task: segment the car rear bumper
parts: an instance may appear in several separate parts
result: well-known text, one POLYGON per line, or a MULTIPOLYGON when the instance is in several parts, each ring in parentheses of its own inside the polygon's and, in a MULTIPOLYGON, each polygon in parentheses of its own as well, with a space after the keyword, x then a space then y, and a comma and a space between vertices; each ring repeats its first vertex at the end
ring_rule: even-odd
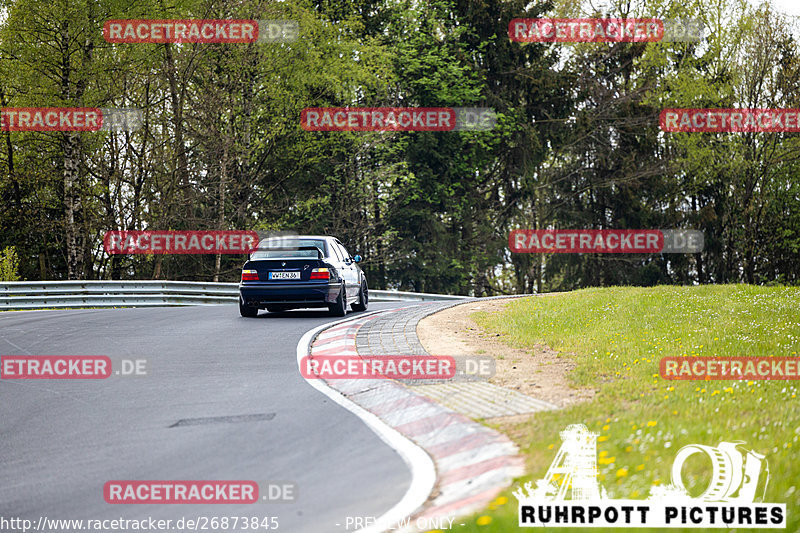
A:
POLYGON ((240 296, 245 306, 263 308, 269 305, 283 305, 295 307, 325 307, 336 302, 341 286, 339 282, 327 283, 289 282, 252 282, 244 284, 240 284, 239 289, 240 296))

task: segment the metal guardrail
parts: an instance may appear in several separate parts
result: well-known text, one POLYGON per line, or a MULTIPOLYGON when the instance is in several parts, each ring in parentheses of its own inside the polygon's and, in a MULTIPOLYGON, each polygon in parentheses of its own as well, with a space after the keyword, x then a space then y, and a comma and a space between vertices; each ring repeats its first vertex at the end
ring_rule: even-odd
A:
MULTIPOLYGON (((230 304, 238 302, 238 283, 218 283, 167 281, 47 281, 43 282, 0 282, 0 310, 47 309, 58 309, 100 307, 149 307, 230 304)), ((398 291, 370 290, 370 301, 414 301, 459 300, 467 297, 398 291)))

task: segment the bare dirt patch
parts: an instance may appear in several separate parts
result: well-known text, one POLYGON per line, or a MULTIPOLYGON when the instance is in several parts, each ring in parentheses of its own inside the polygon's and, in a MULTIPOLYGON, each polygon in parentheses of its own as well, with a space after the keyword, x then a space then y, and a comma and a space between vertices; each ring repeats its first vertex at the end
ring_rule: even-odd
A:
POLYGON ((503 342, 503 336, 483 330, 469 315, 478 312, 500 313, 511 299, 493 299, 462 304, 436 313, 421 320, 417 327, 417 334, 423 347, 432 355, 490 355, 496 359, 496 374, 489 382, 564 407, 594 398, 595 390, 572 388, 566 376, 576 365, 569 356, 561 355, 544 345, 536 345, 530 350, 513 347, 503 342))

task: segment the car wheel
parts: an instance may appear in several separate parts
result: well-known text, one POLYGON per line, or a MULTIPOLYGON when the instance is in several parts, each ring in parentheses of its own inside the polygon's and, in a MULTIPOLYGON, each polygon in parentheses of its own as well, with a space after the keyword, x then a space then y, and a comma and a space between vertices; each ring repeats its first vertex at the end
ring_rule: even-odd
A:
POLYGON ((342 317, 346 315, 347 309, 346 297, 344 285, 343 285, 340 291, 335 303, 329 305, 330 314, 333 316, 342 317))
POLYGON ((366 280, 364 280, 361 285, 359 292, 359 301, 351 305, 352 311, 366 311, 368 307, 368 288, 366 280))
POLYGON ((258 308, 243 305, 243 302, 240 296, 239 303, 239 309, 241 317, 246 317, 250 318, 257 317, 258 313, 258 308))

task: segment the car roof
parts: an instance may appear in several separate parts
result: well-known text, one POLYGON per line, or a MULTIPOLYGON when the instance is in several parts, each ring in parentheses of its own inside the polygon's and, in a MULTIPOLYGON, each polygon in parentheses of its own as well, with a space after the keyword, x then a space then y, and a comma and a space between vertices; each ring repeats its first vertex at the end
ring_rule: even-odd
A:
POLYGON ((336 239, 336 237, 323 235, 285 235, 279 236, 267 237, 262 240, 277 239, 318 239, 316 240, 325 239, 336 239))
POLYGON ((259 244, 266 242, 277 240, 319 240, 330 240, 339 241, 336 237, 321 235, 288 235, 284 236, 280 236, 268 237, 261 240, 259 244))

